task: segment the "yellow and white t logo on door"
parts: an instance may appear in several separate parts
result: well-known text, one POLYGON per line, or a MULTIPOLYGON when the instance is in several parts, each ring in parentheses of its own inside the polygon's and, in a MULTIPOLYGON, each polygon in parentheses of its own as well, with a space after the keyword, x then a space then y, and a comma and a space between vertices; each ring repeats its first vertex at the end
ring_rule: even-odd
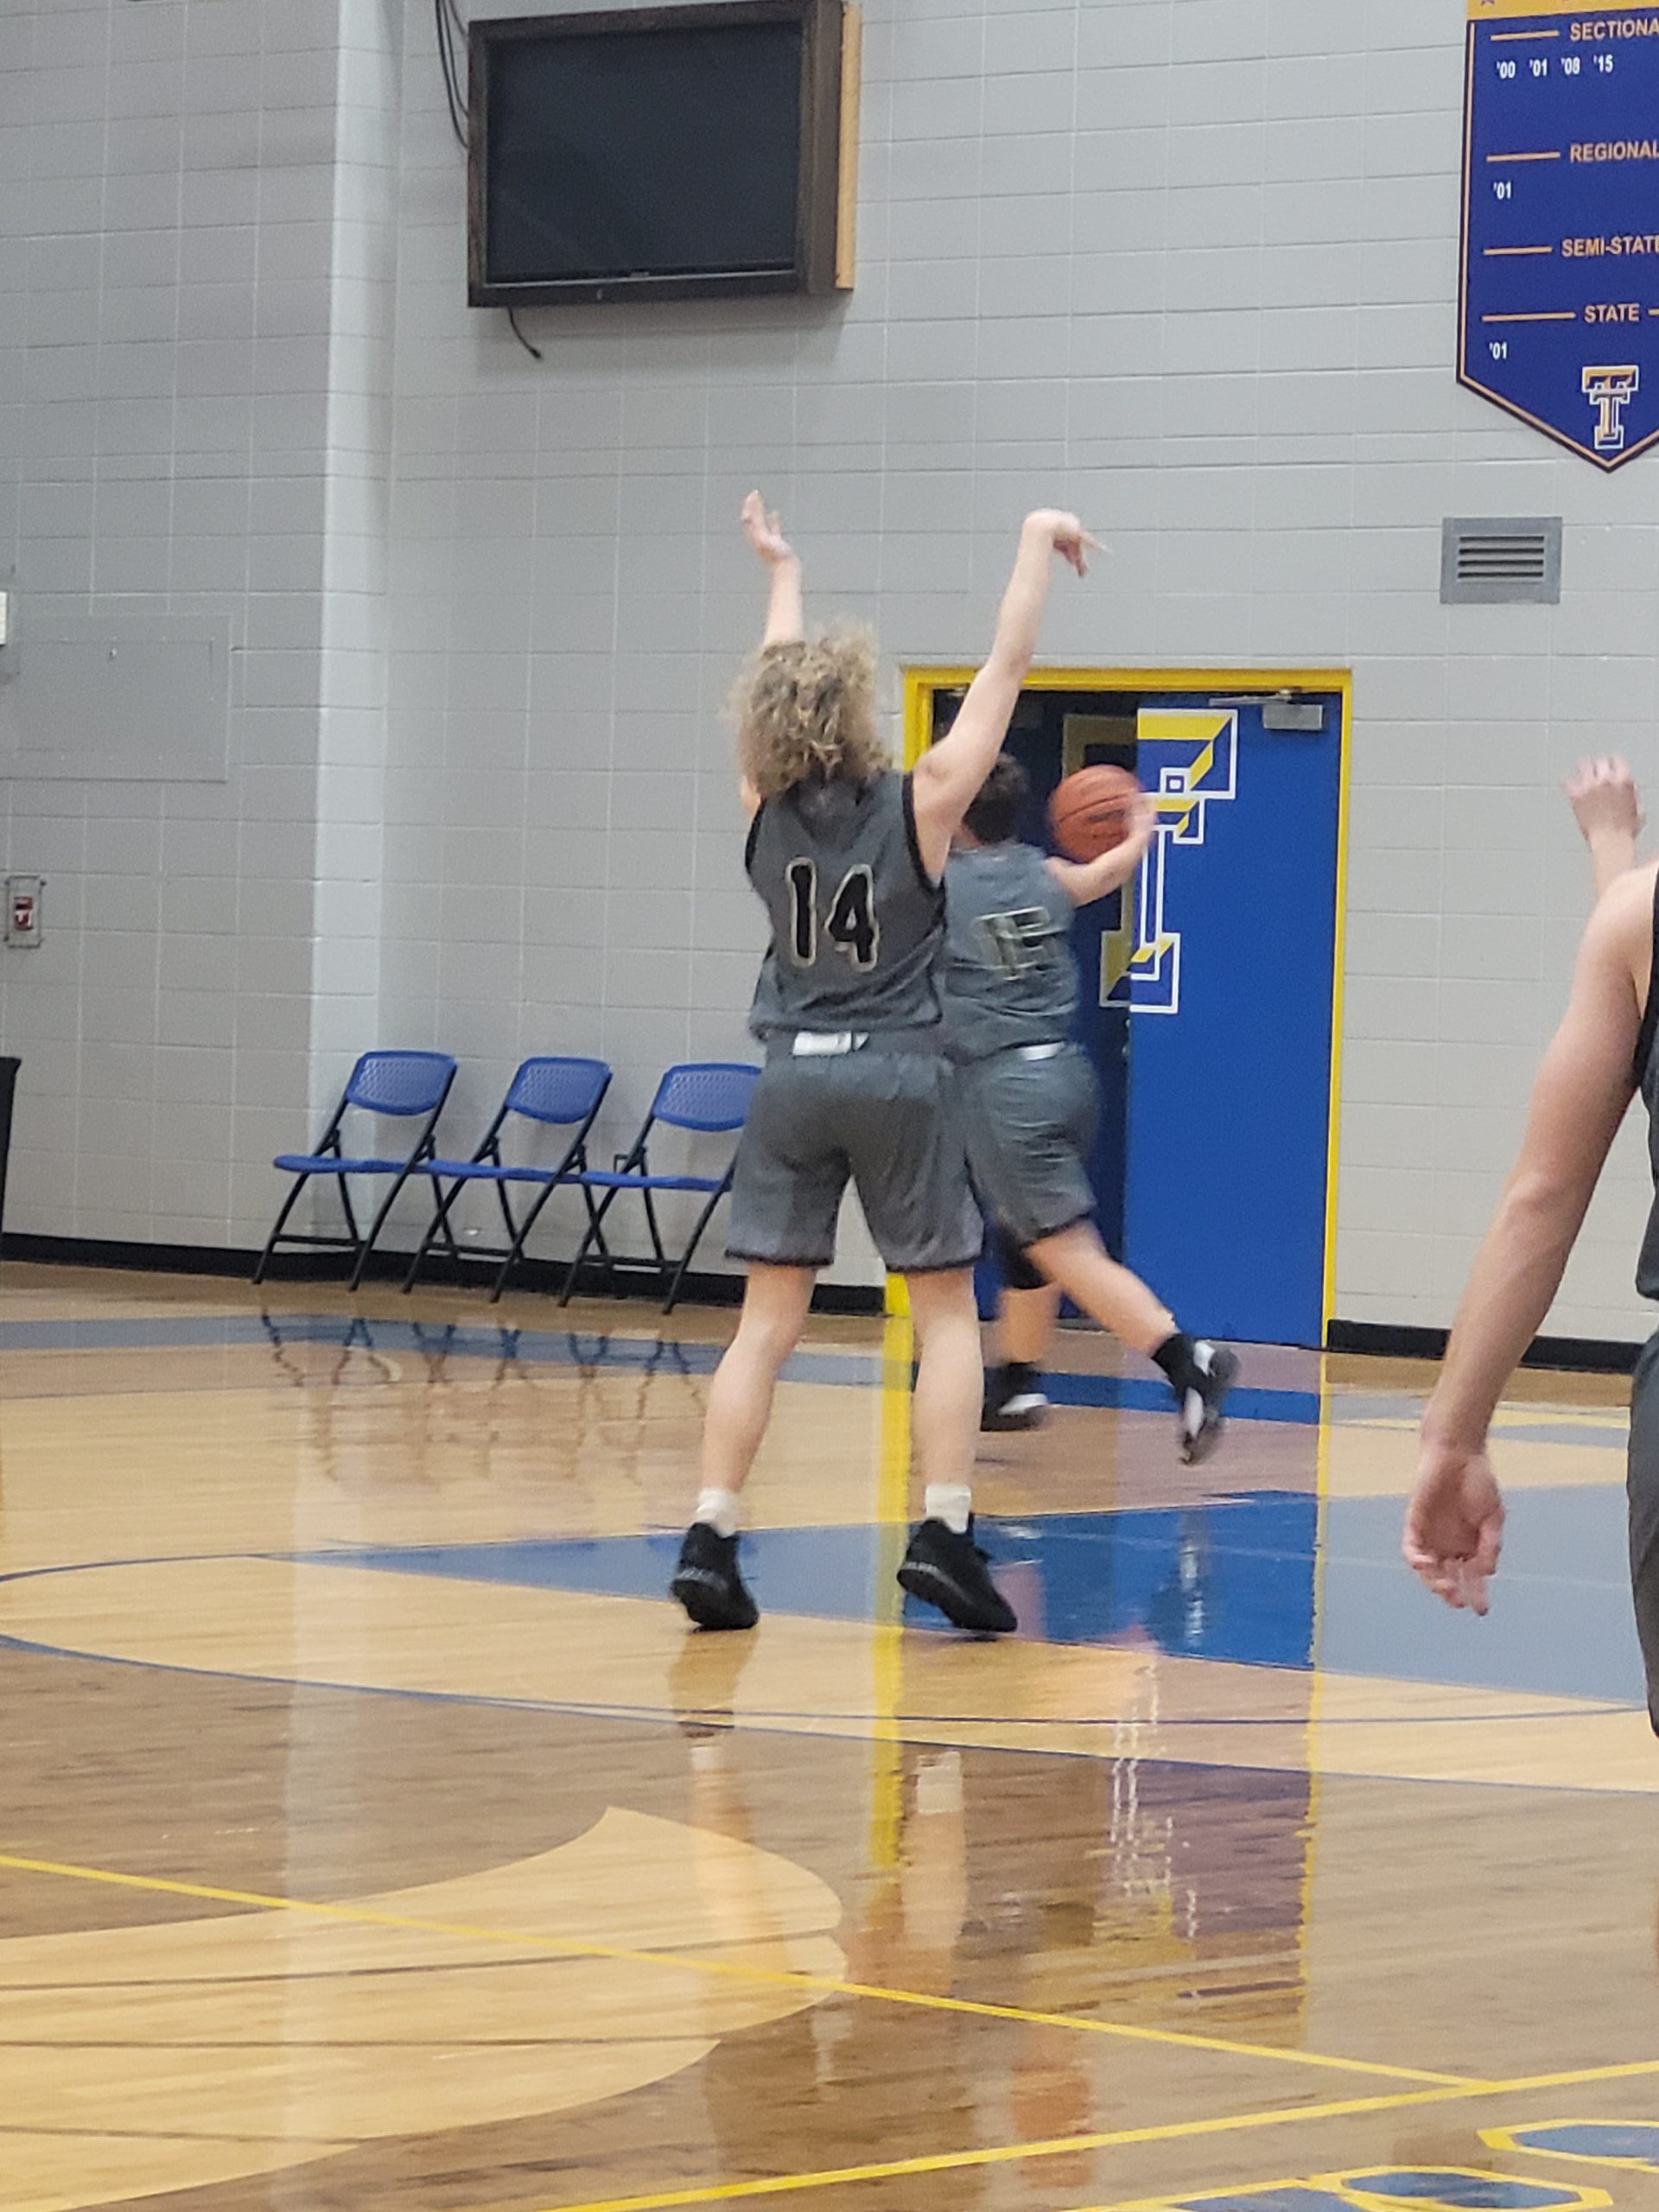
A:
POLYGON ((1166 892, 1173 850, 1204 847, 1209 807, 1236 798, 1238 716, 1236 709, 1141 709, 1136 724, 1143 781, 1149 781, 1158 826, 1137 876, 1123 893, 1123 918, 1117 929, 1102 934, 1100 1002, 1147 1015, 1179 1013, 1182 938, 1166 916, 1166 892))

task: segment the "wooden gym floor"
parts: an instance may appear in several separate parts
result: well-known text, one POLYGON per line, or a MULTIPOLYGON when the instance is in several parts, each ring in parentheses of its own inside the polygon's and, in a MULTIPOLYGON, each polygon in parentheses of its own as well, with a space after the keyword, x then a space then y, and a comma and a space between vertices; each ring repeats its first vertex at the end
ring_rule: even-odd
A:
POLYGON ((1501 1421, 1513 1531, 1497 1611, 1485 1624, 1440 1613, 1396 1564, 1397 1527, 1423 1370, 1255 1351, 1228 1449, 1200 1478, 1180 1471, 1157 1393, 1091 1336, 1065 1339, 1057 1416, 1042 1435, 987 1440, 979 1497, 1022 1638, 977 1645, 907 1619, 892 1579, 906 1524, 908 1348, 901 1324, 822 1323, 791 1370, 753 1497, 753 1575, 766 1618, 751 1639, 693 1638, 661 1595, 684 1510, 707 1374, 729 1318, 621 1307, 282 1290, 8 1268, 0 1291, 0 2212, 130 2203, 188 2212, 610 2212, 736 2202, 859 2212, 1185 2205, 1280 2212, 1447 2203, 1508 2212, 1659 2203, 1659 1756, 1643 1711, 1622 1554, 1622 1386, 1529 1377, 1501 1421))

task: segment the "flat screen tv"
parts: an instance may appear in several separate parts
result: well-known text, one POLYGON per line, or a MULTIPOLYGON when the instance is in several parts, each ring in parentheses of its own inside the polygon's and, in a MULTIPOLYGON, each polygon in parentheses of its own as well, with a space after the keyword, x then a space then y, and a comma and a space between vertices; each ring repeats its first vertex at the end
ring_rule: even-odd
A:
POLYGON ((699 4, 474 21, 470 28, 469 296, 474 306, 514 306, 629 298, 828 292, 836 283, 843 14, 840 0, 711 0, 699 4))

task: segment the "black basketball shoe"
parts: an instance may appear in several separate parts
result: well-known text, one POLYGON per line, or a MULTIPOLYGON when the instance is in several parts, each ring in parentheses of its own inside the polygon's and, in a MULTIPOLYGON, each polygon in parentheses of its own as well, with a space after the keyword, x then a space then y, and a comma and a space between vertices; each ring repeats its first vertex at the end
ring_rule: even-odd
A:
POLYGON ((988 1569, 987 1555, 975 1542, 971 1519, 967 1534, 957 1534, 938 1519, 927 1519, 914 1529, 897 1579, 904 1591, 938 1609, 957 1627, 980 1635, 1006 1635, 1017 1629, 1017 1617, 994 1584, 988 1569))
POLYGON ((704 1522, 693 1522, 685 1537, 670 1591, 697 1627, 712 1630, 746 1630, 755 1627, 759 1611, 738 1568, 738 1537, 723 1537, 704 1522))
POLYGON ((1026 1366, 1011 1363, 987 1370, 981 1430, 990 1433, 1027 1431, 1041 1427, 1050 1409, 1050 1402, 1040 1387, 1036 1370, 1026 1366))
POLYGON ((1232 1351, 1200 1342, 1186 1387, 1179 1391, 1180 1455, 1185 1465, 1196 1465, 1206 1460, 1218 1446, 1224 1433, 1225 1402, 1240 1370, 1237 1357, 1232 1351))

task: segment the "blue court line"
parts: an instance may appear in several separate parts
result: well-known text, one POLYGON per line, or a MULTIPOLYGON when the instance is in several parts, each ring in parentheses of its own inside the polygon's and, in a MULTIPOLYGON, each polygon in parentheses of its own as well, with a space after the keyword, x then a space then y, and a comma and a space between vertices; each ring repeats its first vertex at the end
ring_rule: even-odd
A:
MULTIPOLYGON (((564 1547, 505 1543, 482 1547, 412 1547, 372 1559, 353 1548, 311 1554, 252 1553, 161 1554, 142 1559, 111 1559, 19 1570, 0 1575, 0 1582, 22 1582, 140 1566, 168 1565, 215 1565, 249 1558, 282 1564, 312 1563, 416 1573, 462 1569, 463 1579, 471 1580, 482 1568, 485 1579, 522 1582, 533 1586, 594 1587, 590 1571, 570 1576, 547 1574, 548 1554, 564 1547), (514 1573, 509 1554, 519 1554, 519 1571, 514 1573)), ((721 1708, 699 1705, 638 1706, 588 1700, 524 1699, 473 1693, 425 1690, 263 1674, 125 1657, 22 1637, 0 1635, 0 1650, 212 1679, 243 1681, 274 1687, 289 1686, 373 1696, 398 1696, 415 1700, 661 1723, 721 1713, 721 1708)), ((950 1726, 1064 1728, 1116 1726, 1109 1717, 1094 1724, 1084 1717, 906 1713, 895 1716, 901 1726, 920 1728, 950 1726)), ((878 1717, 856 1709, 842 1713, 806 1713, 784 1709, 755 1709, 744 1714, 745 1724, 782 1734, 819 1733, 825 1720, 874 1724, 878 1717)), ((1507 1690, 1524 1697, 1542 1689, 1553 1697, 1575 1693, 1557 1684, 1504 1681, 1501 1667, 1496 1678, 1459 1680, 1459 1671, 1408 1670, 1402 1678, 1446 1687, 1507 1690)), ((1198 1714, 1162 1723, 1174 1731, 1196 1727, 1305 1729, 1312 1723, 1312 1714, 1271 1718, 1198 1714)), ((1130 1540, 1130 1551, 1140 1551, 1161 1513, 1107 1509, 1095 1515, 1071 1517, 1098 1523, 1102 1537, 1120 1522, 1130 1540)), ((1386 1713, 1319 1719, 1319 1726, 1336 1729, 1374 1726, 1452 1725, 1465 1716, 1386 1713)), ((1642 1713, 1640 1699, 1592 1691, 1585 1702, 1570 1708, 1567 1717, 1642 1713)), ((619 1542, 647 1552, 664 1543, 672 1549, 672 1539, 566 1540, 575 1554, 610 1551, 619 1542)), ((1562 1717, 1558 1712, 1540 1712, 1525 1706, 1486 1717, 1497 1726, 1562 1717)), ((1067 1748, 992 1745, 983 1748, 1055 1757, 1092 1756, 1067 1748)), ((933 1641, 954 1639, 954 1632, 925 1616, 906 1625, 933 1641)), ((1046 1640, 1064 1643, 1074 1641, 1078 1624, 1057 1617, 1051 1625, 1060 1632, 1046 1640)), ((1280 1508, 1299 1501, 1266 1492, 1255 1502, 1272 1517, 1280 1508)), ((1312 1669, 1338 1680, 1355 1670, 1350 1664, 1312 1669)), ((1027 1532, 1011 1523, 1005 1532, 1018 1543, 1027 1532)), ((1221 1658, 1228 1654, 1199 1649, 1191 1656, 1221 1658)), ((1262 1652, 1253 1663, 1274 1664, 1262 1652)), ((1002 1533, 1000 1524, 990 1523, 987 1533, 1002 1533)), ((1090 1588, 1096 1579, 1092 1571, 1084 1580, 1090 1588)), ((1373 1665, 1362 1665, 1362 1673, 1374 1672, 1373 1665)), ((632 1572, 622 1579, 631 1584, 636 1579, 632 1572)), ((818 1531, 819 1541, 836 1531, 818 1531)), ((1396 1672, 1383 1661, 1383 1672, 1396 1672)), ((1235 1636, 1215 1640, 1234 1643, 1235 1636)), ((1247 1513, 1246 1523, 1258 1516, 1247 1513)))
MULTIPOLYGON (((0 1351, 268 1348, 307 1344, 404 1356, 446 1357, 582 1368, 677 1372, 691 1377, 712 1375, 725 1349, 721 1345, 571 1331, 560 1332, 298 1314, 281 1316, 151 1317, 110 1319, 0 1322, 0 1351)), ((1048 1395, 1058 1405, 1164 1413, 1171 1409, 1170 1389, 1160 1379, 1054 1372, 1047 1376, 1048 1395)), ((870 1389, 884 1381, 885 1362, 877 1353, 806 1351, 795 1354, 781 1370, 783 1381, 870 1389)), ((1231 1394, 1229 1413, 1241 1420, 1304 1427, 1317 1426, 1322 1415, 1319 1392, 1244 1386, 1231 1394)), ((1417 1401, 1388 1401, 1391 1411, 1410 1414, 1417 1401)), ((1341 1401, 1332 1399, 1331 1417, 1342 1418, 1341 1401)))
MULTIPOLYGON (((307 1344, 382 1354, 654 1373, 663 1370, 692 1378, 711 1375, 722 1355, 722 1345, 617 1334, 299 1314, 266 1317, 252 1314, 217 1317, 162 1317, 0 1322, 0 1351, 270 1348, 307 1344)), ((1424 1402, 1421 1396, 1336 1393, 1244 1384, 1229 1400, 1229 1416, 1245 1421, 1298 1427, 1357 1426, 1415 1420, 1424 1402)), ((1162 1380, 1056 1370, 1046 1375, 1046 1395, 1056 1406, 1167 1414, 1171 1393, 1162 1380)), ((879 1353, 804 1351, 794 1354, 781 1372, 783 1381, 871 1389, 885 1381, 885 1363, 879 1353)), ((1538 1421, 1499 1425, 1496 1441, 1571 1445, 1623 1452, 1628 1441, 1624 1429, 1599 1423, 1581 1425, 1546 1415, 1538 1421)), ((23 1396, 74 1395, 69 1392, 29 1390, 23 1396)))

